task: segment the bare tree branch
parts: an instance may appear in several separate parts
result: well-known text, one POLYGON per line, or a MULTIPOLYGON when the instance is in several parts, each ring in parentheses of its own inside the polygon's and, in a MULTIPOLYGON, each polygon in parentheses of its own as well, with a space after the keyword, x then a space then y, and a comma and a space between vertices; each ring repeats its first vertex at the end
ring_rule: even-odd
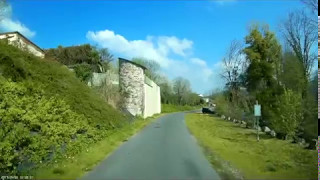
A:
POLYGON ((239 82, 239 77, 240 75, 243 71, 245 66, 244 65, 244 60, 242 52, 243 46, 243 45, 241 42, 237 41, 233 40, 235 41, 232 41, 230 46, 227 52, 225 57, 222 59, 224 69, 221 75, 227 82, 227 86, 234 88, 236 88, 236 87, 239 82))
POLYGON ((305 4, 314 14, 318 12, 318 0, 301 0, 301 2, 305 4))
POLYGON ((310 20, 305 11, 295 11, 297 12, 293 12, 289 13, 287 20, 282 23, 280 29, 285 39, 288 43, 297 57, 302 63, 304 67, 304 72, 307 78, 308 77, 310 76, 310 72, 312 68, 313 64, 315 60, 312 55, 311 50, 312 45, 316 42, 317 38, 317 31, 314 27, 313 23, 310 20))

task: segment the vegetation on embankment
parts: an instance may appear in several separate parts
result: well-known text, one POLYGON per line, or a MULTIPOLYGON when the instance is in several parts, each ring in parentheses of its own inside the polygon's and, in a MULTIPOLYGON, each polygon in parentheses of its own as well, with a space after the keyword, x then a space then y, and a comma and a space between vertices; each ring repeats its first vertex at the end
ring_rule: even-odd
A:
POLYGON ((161 112, 165 113, 178 112, 183 111, 194 110, 199 109, 202 107, 200 106, 195 106, 183 105, 167 104, 161 104, 161 112))
POLYGON ((45 59, 41 59, 19 49, 9 45, 4 41, 0 41, 0 153, 0 172, 12 174, 22 174, 40 166, 46 166, 51 163, 79 153, 92 144, 105 138, 115 129, 120 127, 124 124, 126 117, 106 103, 92 90, 77 78, 74 73, 70 72, 67 68, 59 63, 45 59))
POLYGON ((291 142, 272 138, 264 134, 260 134, 260 141, 257 143, 256 136, 256 131, 242 128, 232 123, 213 116, 198 114, 186 114, 186 123, 191 132, 207 152, 208 158, 209 160, 223 179, 234 179, 234 168, 238 169, 245 179, 317 179, 317 162, 316 158, 317 154, 316 150, 310 150, 304 149, 298 145, 290 143, 291 142), (232 168, 231 168, 225 164, 230 164, 232 168))
POLYGON ((130 137, 138 132, 146 126, 157 118, 165 114, 158 114, 151 117, 145 119, 139 118, 131 123, 126 124, 122 127, 110 131, 108 136, 104 139, 98 142, 87 148, 82 152, 74 156, 68 156, 64 159, 50 167, 44 167, 38 170, 34 173, 35 178, 44 179, 74 179, 79 178, 89 171, 93 169, 98 163, 105 159, 107 155, 108 155, 125 141, 127 141, 130 137))

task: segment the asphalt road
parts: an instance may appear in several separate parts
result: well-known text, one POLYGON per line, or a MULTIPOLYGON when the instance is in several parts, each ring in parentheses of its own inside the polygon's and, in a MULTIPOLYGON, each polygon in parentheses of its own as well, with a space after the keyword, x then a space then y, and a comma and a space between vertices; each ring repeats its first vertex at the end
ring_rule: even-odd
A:
POLYGON ((94 180, 103 179, 144 179, 148 180, 161 179, 208 179, 213 180, 220 179, 218 175, 214 170, 206 159, 195 139, 189 133, 184 120, 185 113, 173 113, 161 117, 124 143, 107 158, 91 171, 86 174, 82 179, 94 180))

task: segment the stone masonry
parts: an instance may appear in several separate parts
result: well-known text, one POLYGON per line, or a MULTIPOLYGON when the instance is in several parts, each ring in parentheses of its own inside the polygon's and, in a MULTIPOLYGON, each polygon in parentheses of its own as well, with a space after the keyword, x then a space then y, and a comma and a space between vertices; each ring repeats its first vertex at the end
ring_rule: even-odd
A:
POLYGON ((119 59, 119 83, 121 91, 123 92, 125 97, 124 104, 125 108, 133 115, 143 115, 144 105, 144 71, 146 68, 140 65, 130 61, 120 58, 119 59))

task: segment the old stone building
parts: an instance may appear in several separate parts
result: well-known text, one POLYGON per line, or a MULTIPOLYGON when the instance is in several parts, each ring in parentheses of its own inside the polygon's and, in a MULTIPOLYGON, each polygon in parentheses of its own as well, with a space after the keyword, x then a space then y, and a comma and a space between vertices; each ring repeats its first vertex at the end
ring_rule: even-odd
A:
POLYGON ((23 50, 25 50, 39 57, 44 58, 45 54, 43 50, 27 38, 17 31, 16 32, 12 32, 0 33, 0 39, 4 39, 8 40, 8 43, 14 45, 23 50))
POLYGON ((145 76, 145 72, 146 68, 145 67, 131 61, 119 57, 119 82, 120 88, 124 95, 125 103, 125 107, 133 116, 140 115, 144 117, 153 116, 151 115, 161 112, 161 107, 160 88, 158 85, 145 76))

